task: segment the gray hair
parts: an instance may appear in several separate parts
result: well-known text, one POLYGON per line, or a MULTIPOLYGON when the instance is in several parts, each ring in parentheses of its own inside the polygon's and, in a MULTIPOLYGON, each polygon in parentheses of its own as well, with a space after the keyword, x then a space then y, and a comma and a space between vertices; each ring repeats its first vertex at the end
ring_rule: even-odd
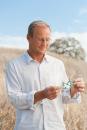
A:
POLYGON ((36 20, 38 21, 34 21, 29 25, 28 30, 28 34, 26 35, 30 35, 33 36, 33 34, 35 26, 40 25, 44 25, 48 27, 51 32, 50 24, 49 26, 46 22, 45 22, 41 20, 36 20))

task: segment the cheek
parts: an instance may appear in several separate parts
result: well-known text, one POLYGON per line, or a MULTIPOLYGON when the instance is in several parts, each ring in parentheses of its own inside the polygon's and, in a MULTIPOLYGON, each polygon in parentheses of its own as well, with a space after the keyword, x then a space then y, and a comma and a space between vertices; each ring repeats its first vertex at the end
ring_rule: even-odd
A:
POLYGON ((48 48, 50 46, 48 42, 47 47, 48 48))
POLYGON ((45 48, 47 48, 45 49, 49 48, 49 44, 46 44, 45 48))
POLYGON ((39 46, 39 47, 43 49, 47 49, 48 48, 48 44, 43 44, 39 46))

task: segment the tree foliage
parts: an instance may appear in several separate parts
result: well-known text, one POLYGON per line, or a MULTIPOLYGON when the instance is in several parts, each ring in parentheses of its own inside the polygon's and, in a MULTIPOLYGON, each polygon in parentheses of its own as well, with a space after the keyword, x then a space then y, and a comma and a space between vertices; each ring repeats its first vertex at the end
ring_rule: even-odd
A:
POLYGON ((50 46, 48 50, 49 51, 54 52, 59 54, 63 54, 67 56, 69 56, 73 58, 84 60, 85 60, 85 57, 86 55, 84 50, 81 46, 80 42, 74 38, 73 37, 70 37, 66 38, 56 39, 50 46))

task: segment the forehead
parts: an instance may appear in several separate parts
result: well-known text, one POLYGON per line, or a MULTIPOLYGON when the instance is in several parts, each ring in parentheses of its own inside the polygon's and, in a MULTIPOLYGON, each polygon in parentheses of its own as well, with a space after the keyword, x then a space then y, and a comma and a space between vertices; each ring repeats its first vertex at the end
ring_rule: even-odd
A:
POLYGON ((36 25, 34 28, 33 33, 39 34, 38 33, 42 34, 45 33, 49 33, 47 34, 51 33, 51 30, 50 29, 47 25, 42 24, 36 25))
POLYGON ((49 28, 49 30, 51 30, 50 26, 46 24, 42 23, 36 23, 38 24, 34 24, 33 26, 38 28, 41 27, 45 28, 49 28))

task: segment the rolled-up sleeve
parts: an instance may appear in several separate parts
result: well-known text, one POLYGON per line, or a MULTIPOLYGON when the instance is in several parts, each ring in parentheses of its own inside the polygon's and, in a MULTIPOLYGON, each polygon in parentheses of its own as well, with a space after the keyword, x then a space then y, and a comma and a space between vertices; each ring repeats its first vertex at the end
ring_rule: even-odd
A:
POLYGON ((80 103, 81 101, 81 96, 80 92, 79 92, 72 97, 71 98, 70 89, 63 89, 62 94, 62 100, 64 104, 73 103, 80 103))
POLYGON ((6 66, 6 70, 5 77, 6 83, 7 93, 10 100, 13 105, 18 109, 30 109, 34 110, 34 97, 35 91, 33 90, 29 92, 24 92, 22 91, 22 87, 19 81, 19 77, 18 79, 17 74, 13 64, 7 64, 6 66))

